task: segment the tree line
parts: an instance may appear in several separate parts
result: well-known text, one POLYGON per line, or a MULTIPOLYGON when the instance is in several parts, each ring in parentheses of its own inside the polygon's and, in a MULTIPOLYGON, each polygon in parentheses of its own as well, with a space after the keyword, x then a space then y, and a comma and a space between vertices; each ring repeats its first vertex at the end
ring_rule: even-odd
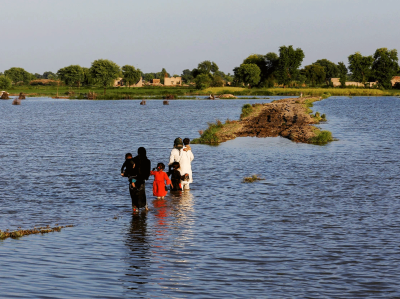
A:
POLYGON ((234 83, 262 87, 272 87, 276 84, 284 86, 309 84, 311 86, 316 86, 323 85, 332 86, 331 78, 339 78, 342 87, 345 87, 347 81, 353 81, 361 83, 365 86, 367 82, 377 82, 377 87, 384 89, 388 89, 392 88, 391 80, 393 76, 400 75, 400 68, 398 62, 397 49, 389 50, 386 48, 380 48, 376 50, 374 55, 364 56, 359 52, 354 53, 348 57, 348 69, 343 61, 336 64, 326 59, 321 59, 300 69, 302 63, 305 56, 303 50, 299 48, 295 49, 291 46, 281 46, 278 54, 271 52, 265 55, 255 54, 251 55, 244 60, 242 64, 234 69, 234 83))
MULTIPOLYGON (((265 55, 259 54, 253 54, 244 59, 243 63, 233 69, 233 75, 223 73, 215 62, 207 60, 199 63, 197 67, 191 70, 185 68, 181 75, 183 81, 188 84, 193 82, 198 89, 224 86, 228 81, 232 86, 267 87, 272 87, 276 85, 287 86, 301 86, 305 84, 312 86, 319 86, 323 85, 332 86, 331 78, 339 78, 342 87, 345 87, 347 81, 355 81, 366 85, 367 82, 377 82, 377 87, 384 89, 392 88, 391 79, 396 75, 400 75, 397 50, 395 49, 380 48, 375 51, 374 55, 364 56, 357 52, 348 57, 348 67, 342 62, 335 63, 325 59, 320 59, 309 65, 300 68, 305 56, 303 50, 299 48, 294 49, 293 46, 281 46, 278 54, 270 52, 265 55)), ((127 87, 137 83, 141 77, 147 82, 158 78, 163 85, 165 77, 171 76, 164 68, 158 73, 145 73, 131 65, 125 65, 121 67, 109 60, 100 59, 93 62, 89 69, 78 65, 72 65, 62 68, 55 73, 45 71, 43 75, 30 73, 19 67, 13 67, 0 74, 0 89, 10 88, 12 84, 27 84, 36 79, 47 79, 61 81, 68 86, 88 86, 97 85, 103 87, 105 93, 107 88, 113 85, 115 79, 122 78, 127 87)), ((179 77, 175 73, 173 77, 179 77)))

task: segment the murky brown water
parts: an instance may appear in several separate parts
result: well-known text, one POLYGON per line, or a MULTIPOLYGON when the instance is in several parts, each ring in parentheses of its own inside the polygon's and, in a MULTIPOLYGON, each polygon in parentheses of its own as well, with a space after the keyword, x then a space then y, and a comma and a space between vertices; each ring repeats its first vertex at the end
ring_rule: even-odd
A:
POLYGON ((77 225, 61 232, 0 241, 0 298, 237 298, 400 298, 398 285, 400 253, 400 191, 399 182, 400 100, 396 98, 357 98, 331 98, 315 104, 313 109, 326 114, 329 122, 321 127, 331 130, 339 140, 326 146, 297 144, 281 138, 240 138, 215 147, 194 144, 194 183, 190 192, 185 192, 182 197, 167 196, 165 200, 153 200, 150 181, 147 188, 150 213, 132 216, 126 181, 120 177, 119 170, 126 152, 145 146, 152 163, 166 162, 175 136, 197 138, 197 131, 206 127, 206 123, 218 119, 238 119, 243 103, 266 102, 270 100, 206 101, 171 101, 170 106, 163 106, 161 101, 148 101, 146 106, 140 106, 138 101, 65 101, 46 99, 30 99, 23 101, 21 106, 12 106, 10 101, 0 101, 0 229, 31 228, 35 226, 73 224, 77 225), (242 177, 258 173, 266 180, 250 184, 241 184, 242 177))

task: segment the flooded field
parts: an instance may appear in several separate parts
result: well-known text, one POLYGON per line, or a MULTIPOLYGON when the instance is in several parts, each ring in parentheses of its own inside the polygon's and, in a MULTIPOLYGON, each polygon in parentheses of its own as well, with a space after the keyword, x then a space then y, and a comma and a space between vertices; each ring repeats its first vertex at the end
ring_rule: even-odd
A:
POLYGON ((313 110, 326 114, 329 122, 319 127, 331 131, 338 140, 325 146, 294 143, 282 138, 239 138, 217 146, 193 145, 193 188, 181 196, 168 195, 164 200, 155 200, 151 193, 152 179, 148 181, 146 188, 150 212, 132 216, 127 181, 119 175, 126 151, 135 153, 139 146, 145 146, 153 168, 159 162, 167 163, 175 137, 199 137, 198 130, 207 128, 207 122, 239 118, 241 106, 246 103, 268 102, 281 96, 256 100, 180 100, 163 107, 162 101, 147 101, 147 105, 140 106, 138 101, 74 101, 37 98, 24 100, 20 106, 12 106, 10 101, 0 101, 0 230, 60 225, 76 225, 58 232, 0 241, 0 298, 309 298, 400 298, 398 285, 400 256, 400 161, 400 99, 392 97, 333 97, 314 104, 313 110), (266 180, 243 185, 242 178, 257 173, 266 180))

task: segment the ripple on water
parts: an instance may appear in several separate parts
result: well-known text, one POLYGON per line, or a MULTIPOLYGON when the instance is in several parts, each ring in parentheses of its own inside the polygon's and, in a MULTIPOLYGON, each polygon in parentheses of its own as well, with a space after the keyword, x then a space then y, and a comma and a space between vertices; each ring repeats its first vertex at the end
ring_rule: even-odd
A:
POLYGON ((315 104, 313 109, 327 115, 328 122, 319 126, 331 131, 338 140, 326 146, 297 144, 283 138, 238 138, 217 146, 193 145, 194 183, 191 190, 180 196, 168 195, 165 200, 154 200, 151 195, 151 181, 146 185, 150 210, 147 214, 131 215, 126 181, 118 175, 125 154, 145 145, 152 163, 166 162, 175 136, 194 138, 207 123, 219 119, 238 119, 243 103, 266 102, 272 100, 204 101, 171 101, 169 106, 163 106, 160 101, 148 101, 146 106, 140 106, 138 101, 65 101, 46 99, 27 99, 19 106, 12 106, 9 101, 0 101, 0 139, 2 146, 0 169, 1 214, 0 229, 30 228, 34 226, 76 224, 73 228, 64 229, 59 233, 34 235, 16 240, 0 240, 1 272, 1 297, 68 298, 74 297, 131 298, 169 297, 174 298, 241 297, 245 298, 320 297, 356 298, 398 297, 400 208, 399 169, 399 100, 395 98, 333 97, 315 104), (265 180, 250 184, 241 183, 243 177, 258 173, 265 180))

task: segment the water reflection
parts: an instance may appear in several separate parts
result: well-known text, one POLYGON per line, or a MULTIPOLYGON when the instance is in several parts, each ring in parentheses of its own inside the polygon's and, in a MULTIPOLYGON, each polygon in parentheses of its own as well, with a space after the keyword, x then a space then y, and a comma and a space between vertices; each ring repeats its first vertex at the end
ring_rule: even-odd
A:
POLYGON ((178 269, 189 269, 193 266, 189 262, 187 251, 182 252, 182 248, 193 245, 193 227, 194 197, 190 191, 169 194, 163 199, 155 199, 150 202, 150 212, 132 216, 125 243, 128 250, 126 256, 125 261, 127 265, 127 271, 123 279, 127 293, 135 291, 135 296, 139 294, 148 297, 154 292, 161 289, 165 292, 176 292, 180 287, 183 282, 188 280, 187 271, 179 271, 178 269), (171 284, 171 269, 175 283, 171 284), (152 282, 144 287, 144 284, 150 281, 152 282))
POLYGON ((148 241, 147 228, 147 219, 148 215, 145 213, 133 214, 131 219, 129 228, 126 237, 125 243, 128 249, 125 261, 128 265, 127 269, 126 278, 129 282, 127 289, 138 289, 139 285, 145 284, 149 281, 147 278, 149 274, 148 270, 151 257, 149 250, 150 246, 148 241))

